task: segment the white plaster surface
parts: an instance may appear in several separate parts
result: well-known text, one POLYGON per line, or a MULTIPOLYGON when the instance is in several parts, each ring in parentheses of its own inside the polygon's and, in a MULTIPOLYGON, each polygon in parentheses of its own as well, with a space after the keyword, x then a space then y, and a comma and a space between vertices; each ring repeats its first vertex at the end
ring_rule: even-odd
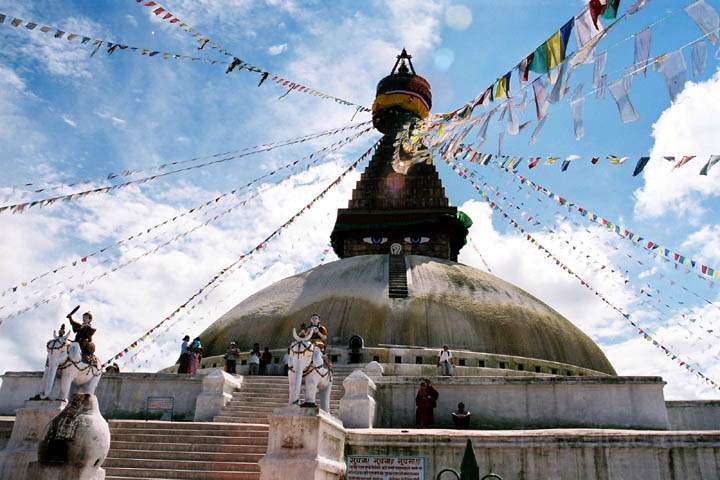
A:
MULTIPOLYGON (((435 426, 452 426, 451 412, 455 410, 459 402, 463 402, 472 414, 471 428, 549 428, 572 427, 662 429, 669 429, 669 424, 663 394, 664 382, 658 377, 437 377, 433 378, 433 385, 439 392, 438 406, 435 410, 435 426)), ((377 427, 413 427, 415 423, 415 395, 423 377, 384 377, 376 379, 378 412, 377 427)))
POLYGON ((346 471, 345 460, 345 431, 341 422, 336 418, 318 408, 305 408, 292 405, 274 410, 270 418, 269 440, 267 454, 260 461, 260 480, 331 480, 343 479, 346 471))
POLYGON ((360 369, 354 371, 344 379, 343 384, 344 390, 344 394, 340 401, 339 414, 342 421, 345 426, 351 428, 370 428, 374 426, 376 414, 376 403, 374 397, 376 389, 375 382, 360 369))
POLYGON ((23 479, 30 463, 37 460, 37 449, 47 424, 63 409, 67 402, 54 400, 30 400, 25 402, 25 406, 17 411, 11 436, 6 447, 0 454, 0 479, 23 479))
POLYGON ((720 400, 708 401, 710 400, 696 400, 694 401, 667 401, 666 404, 670 423, 673 430, 720 430, 720 400))
POLYGON ((200 394, 197 398, 194 416, 194 421, 210 421, 217 415, 219 415, 222 409, 232 398, 232 393, 242 386, 243 377, 231 375, 219 369, 215 369, 203 377, 202 382, 202 389, 200 394))
POLYGON ((720 432, 669 432, 624 430, 578 429, 495 431, 475 431, 402 429, 348 429, 346 453, 350 455, 420 456, 426 458, 427 479, 434 479, 438 472, 445 468, 459 469, 468 438, 472 440, 481 476, 492 471, 506 480, 673 480, 717 480, 720 475, 720 432))

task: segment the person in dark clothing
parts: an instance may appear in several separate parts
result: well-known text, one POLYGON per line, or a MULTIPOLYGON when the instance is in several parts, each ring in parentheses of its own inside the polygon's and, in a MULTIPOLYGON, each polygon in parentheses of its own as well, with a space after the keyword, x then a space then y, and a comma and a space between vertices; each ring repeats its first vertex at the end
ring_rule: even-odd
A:
POLYGON ((72 313, 68 314, 67 317, 73 330, 76 333, 74 341, 78 343, 80 347, 83 361, 88 364, 97 365, 97 359, 94 354, 95 352, 95 346, 92 340, 93 336, 96 331, 91 325, 92 321, 92 314, 89 312, 85 312, 82 317, 82 323, 75 322, 72 318, 72 313))
POLYGON ((260 359, 260 375, 266 375, 268 370, 267 366, 271 364, 272 360, 272 355, 270 351, 269 352, 269 347, 265 347, 260 359))
POLYGON ((225 358, 226 372, 232 374, 236 374, 236 369, 237 359, 240 353, 237 347, 236 342, 231 342, 228 348, 224 358, 225 358))
POLYGON ((470 420, 471 412, 467 411, 463 402, 459 402, 457 411, 451 413, 454 426, 458 429, 468 429, 470 425, 470 420))
POLYGON ((186 374, 190 373, 190 354, 189 347, 190 337, 187 335, 185 335, 182 340, 180 356, 178 362, 179 364, 178 369, 178 373, 186 374))
POLYGON ((422 381, 416 396, 416 425, 422 428, 430 427, 434 422, 434 408, 436 408, 439 394, 432 386, 430 381, 426 379, 427 380, 422 381))

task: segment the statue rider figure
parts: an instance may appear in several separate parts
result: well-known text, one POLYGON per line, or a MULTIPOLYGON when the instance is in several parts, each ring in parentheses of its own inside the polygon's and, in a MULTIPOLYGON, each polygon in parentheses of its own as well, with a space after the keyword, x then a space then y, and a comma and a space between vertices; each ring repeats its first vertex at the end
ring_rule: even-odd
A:
POLYGON ((319 315, 316 313, 312 313, 310 320, 310 326, 302 326, 300 335, 305 337, 308 333, 312 333, 310 341, 318 347, 320 343, 324 346, 327 340, 328 332, 327 328, 321 324, 321 320, 319 315))
POLYGON ((89 364, 97 366, 97 359, 94 354, 95 352, 95 346, 92 340, 93 334, 97 331, 91 326, 92 320, 92 314, 89 312, 85 312, 82 317, 82 323, 78 323, 72 319, 72 315, 80 307, 78 306, 70 313, 67 316, 73 331, 76 335, 74 341, 79 344, 82 354, 82 360, 89 364))

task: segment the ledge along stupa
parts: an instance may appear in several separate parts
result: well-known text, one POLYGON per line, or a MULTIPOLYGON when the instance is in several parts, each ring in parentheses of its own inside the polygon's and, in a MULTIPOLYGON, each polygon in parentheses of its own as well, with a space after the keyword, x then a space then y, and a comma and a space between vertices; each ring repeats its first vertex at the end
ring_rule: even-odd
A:
POLYGON ((330 331, 330 342, 335 363, 378 361, 402 365, 433 364, 435 351, 444 344, 467 354, 457 354, 460 362, 469 367, 503 368, 550 374, 616 374, 599 347, 585 334, 550 307, 523 290, 492 275, 456 262, 472 221, 450 204, 431 156, 427 151, 407 151, 400 137, 416 122, 428 116, 433 101, 429 83, 415 72, 410 56, 402 51, 391 73, 379 82, 373 109, 373 125, 384 134, 374 155, 355 188, 347 208, 338 210, 336 224, 331 235, 332 245, 340 259, 280 281, 239 303, 200 335, 208 355, 222 355, 230 341, 236 341, 241 349, 250 349, 255 341, 272 349, 287 349, 290 332, 317 311, 330 331))

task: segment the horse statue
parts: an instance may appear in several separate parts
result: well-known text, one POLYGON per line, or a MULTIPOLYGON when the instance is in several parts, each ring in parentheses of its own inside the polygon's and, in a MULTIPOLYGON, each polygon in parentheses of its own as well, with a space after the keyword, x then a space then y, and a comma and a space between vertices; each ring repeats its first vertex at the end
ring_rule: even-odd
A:
POLYGON ((101 369, 96 365, 83 362, 80 345, 76 342, 72 342, 68 340, 70 333, 65 334, 62 329, 60 333, 53 332, 53 339, 47 342, 47 360, 42 382, 43 392, 37 396, 41 399, 46 399, 50 398, 57 372, 61 371, 60 390, 57 400, 68 400, 70 388, 73 383, 79 386, 80 393, 94 394, 102 373, 101 369))
POLYGON ((289 404, 298 404, 304 378, 305 388, 305 401, 301 406, 315 406, 318 391, 320 395, 320 408, 328 412, 330 411, 330 397, 332 386, 332 370, 325 360, 321 349, 311 342, 312 330, 304 337, 300 337, 293 328, 293 336, 295 340, 290 347, 291 364, 288 369, 289 385, 289 404))

